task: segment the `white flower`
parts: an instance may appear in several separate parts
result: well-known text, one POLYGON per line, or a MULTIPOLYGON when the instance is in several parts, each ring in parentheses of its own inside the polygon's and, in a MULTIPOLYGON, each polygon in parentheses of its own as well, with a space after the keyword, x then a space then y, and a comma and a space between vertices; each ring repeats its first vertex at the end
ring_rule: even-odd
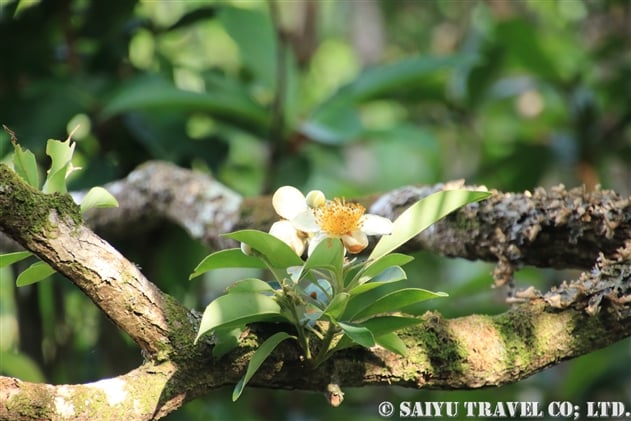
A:
POLYGON ((312 191, 305 197, 302 193, 293 187, 283 186, 276 191, 273 198, 273 206, 277 213, 287 220, 276 222, 272 227, 270 233, 290 245, 300 256, 308 239, 308 253, 309 255, 324 238, 340 238, 346 250, 351 253, 359 253, 368 246, 368 235, 386 235, 392 233, 392 223, 389 219, 371 214, 365 214, 365 209, 361 204, 349 203, 342 199, 326 200, 323 193, 318 191, 312 191))

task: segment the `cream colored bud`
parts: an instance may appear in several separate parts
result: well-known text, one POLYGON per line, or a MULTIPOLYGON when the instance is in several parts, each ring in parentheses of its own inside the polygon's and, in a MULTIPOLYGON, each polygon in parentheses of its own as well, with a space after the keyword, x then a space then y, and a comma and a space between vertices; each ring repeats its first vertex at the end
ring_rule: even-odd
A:
POLYGON ((307 205, 311 208, 317 208, 321 206, 326 202, 326 198, 323 192, 319 190, 312 190, 307 194, 306 199, 307 205))
POLYGON ((252 247, 245 243, 241 243, 240 246, 242 253, 246 255, 251 256, 253 255, 253 252, 252 247))

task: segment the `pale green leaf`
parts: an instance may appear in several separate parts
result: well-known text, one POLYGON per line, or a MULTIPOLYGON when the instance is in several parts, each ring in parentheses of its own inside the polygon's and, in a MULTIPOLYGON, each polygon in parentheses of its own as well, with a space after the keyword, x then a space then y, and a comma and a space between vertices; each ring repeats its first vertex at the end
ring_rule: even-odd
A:
POLYGON ((245 255, 239 248, 233 248, 219 251, 206 256, 197 266, 189 277, 190 280, 208 271, 223 268, 255 268, 264 269, 266 267, 263 261, 257 257, 245 255))
POLYGON ((253 293, 274 292, 274 290, 269 283, 259 279, 253 278, 247 278, 236 282, 229 287, 228 286, 227 292, 231 294, 234 293, 246 293, 250 292, 253 293))
POLYGON ((348 337, 354 342, 364 347, 369 348, 375 345, 375 339, 371 331, 367 328, 362 326, 339 322, 338 323, 339 326, 348 337))
POLYGON ((210 303, 206 308, 203 314, 198 333, 195 339, 195 343, 206 332, 219 328, 225 328, 241 326, 253 322, 267 320, 280 317, 281 312, 281 308, 274 298, 269 296, 257 293, 234 293, 221 296, 210 303))
POLYGON ((302 260, 287 244, 275 237, 267 233, 256 230, 242 230, 223 235, 246 244, 261 254, 269 263, 274 268, 287 268, 293 266, 300 266, 304 264, 302 260))
POLYGON ((247 370, 244 376, 236 385, 232 395, 233 402, 237 400, 242 393, 244 388, 265 360, 281 342, 287 339, 296 339, 296 337, 284 332, 277 332, 264 341, 254 353, 248 364, 247 370))
POLYGON ((445 297, 449 295, 443 292, 434 292, 423 289, 415 288, 407 288, 394 291, 379 298, 355 313, 349 315, 349 319, 359 319, 382 313, 389 313, 399 311, 405 307, 420 302, 435 298, 445 297))
POLYGON ((301 272, 300 278, 310 270, 314 268, 326 268, 331 270, 335 273, 341 273, 342 268, 344 261, 344 248, 340 239, 334 238, 326 238, 318 244, 306 261, 301 272))
POLYGON ((455 210, 469 203, 475 202, 486 198, 490 196, 490 192, 464 190, 447 190, 434 193, 422 199, 411 206, 402 213, 393 223, 393 231, 391 235, 383 236, 372 251, 368 259, 378 259, 394 250, 408 241, 417 235, 422 231, 434 223, 455 210))
POLYGON ((48 172, 46 180, 42 189, 44 193, 51 193, 56 192, 67 193, 66 179, 70 173, 77 169, 71 163, 72 158, 76 144, 69 139, 65 141, 60 141, 53 139, 49 139, 47 143, 46 153, 51 159, 51 166, 48 172))
POLYGON ((81 212, 84 212, 90 209, 95 208, 101 208, 118 207, 119 205, 115 197, 105 189, 101 187, 94 187, 90 189, 81 202, 80 207, 81 212))
POLYGON ((242 327, 234 327, 236 328, 216 329, 214 332, 214 344, 212 352, 213 357, 219 358, 234 349, 238 346, 243 329, 242 327))
POLYGON ((31 151, 22 149, 21 146, 16 143, 14 146, 15 152, 13 158, 13 165, 16 173, 30 185, 36 189, 39 189, 39 173, 37 163, 34 155, 31 151))
POLYGON ((28 251, 19 251, 21 252, 16 252, 4 254, 0 255, 0 268, 11 265, 28 257, 32 255, 32 253, 28 251))
POLYGON ((388 268, 383 271, 377 276, 373 277, 370 281, 357 286, 351 289, 350 294, 353 296, 358 295, 371 290, 375 288, 379 287, 385 284, 396 282, 407 279, 406 273, 401 267, 397 266, 393 266, 388 268))
POLYGON ((53 268, 43 261, 39 261, 34 263, 26 269, 17 277, 15 285, 19 287, 35 283, 47 278, 56 272, 53 268))

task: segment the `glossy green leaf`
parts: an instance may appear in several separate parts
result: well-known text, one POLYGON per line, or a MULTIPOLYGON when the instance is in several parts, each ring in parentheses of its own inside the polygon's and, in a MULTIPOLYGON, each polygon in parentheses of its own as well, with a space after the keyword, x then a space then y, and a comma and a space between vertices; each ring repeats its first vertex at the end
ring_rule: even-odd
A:
POLYGON ((344 248, 340 239, 334 238, 327 238, 320 242, 313 251, 306 261, 301 272, 300 278, 310 270, 314 268, 324 268, 332 270, 335 273, 340 273, 344 262, 344 248))
POLYGON ((22 148, 17 142, 14 146, 15 152, 13 158, 13 163, 14 169, 18 175, 30 185, 36 189, 39 189, 39 172, 36 160, 34 154, 30 151, 22 148))
POLYGON ((101 187, 94 187, 90 189, 81 202, 80 207, 81 212, 84 212, 90 209, 95 208, 103 208, 118 207, 119 205, 115 197, 105 189, 101 187))
POLYGON ((364 347, 369 348, 375 345, 375 339, 371 331, 365 327, 341 322, 337 322, 339 326, 348 337, 354 342, 364 347))
POLYGON ((338 319, 342 315, 345 310, 347 305, 350 298, 350 294, 346 293, 340 293, 335 295, 324 312, 327 315, 333 319, 338 319))
POLYGON ((378 276, 374 277, 368 282, 359 285, 351 289, 350 294, 354 296, 361 294, 388 283, 396 282, 407 279, 407 276, 405 272, 401 267, 397 266, 393 266, 388 268, 381 272, 378 276))
POLYGON ((28 251, 19 251, 21 252, 16 252, 4 254, 0 255, 0 268, 11 265, 28 257, 32 255, 32 253, 28 251))
POLYGON ((300 266, 304 264, 302 260, 287 244, 275 237, 267 233, 256 230, 242 230, 223 235, 224 236, 246 244, 263 255, 272 267, 277 268, 285 268, 293 266, 300 266))
POLYGON ((268 320, 280 316, 281 312, 281 308, 274 298, 269 296, 257 293, 233 293, 218 297, 207 306, 203 314, 198 333, 196 337, 195 342, 206 332, 219 328, 238 327, 252 322, 268 320))
POLYGON ((285 332, 277 332, 264 341, 254 353, 248 364, 246 372, 244 376, 236 385, 232 395, 233 402, 237 400, 242 393, 244 388, 265 360, 281 342, 287 339, 296 339, 295 337, 285 332))
POLYGON ((422 231, 434 223, 455 210, 469 203, 475 202, 486 198, 490 196, 490 192, 464 190, 449 190, 436 192, 418 201, 403 212, 393 223, 393 231, 391 235, 386 236, 382 236, 370 255, 368 259, 378 259, 394 250, 417 235, 422 231))
POLYGON ((356 312, 350 315, 350 319, 359 319, 382 313, 399 311, 407 306, 420 302, 436 298, 445 297, 449 295, 443 292, 434 292, 423 289, 413 288, 407 288, 394 291, 385 295, 356 312))
POLYGON ((191 279, 211 270, 225 268, 257 268, 264 269, 266 267, 263 261, 257 257, 245 255, 240 248, 232 248, 219 251, 206 256, 197 266, 189 277, 191 279))
POLYGON ((407 352, 407 348, 405 344, 396 333, 391 332, 375 338, 376 343, 381 346, 390 351, 400 355, 405 356, 407 352))
POLYGON ((56 272, 53 268, 43 261, 39 261, 34 263, 26 269, 17 277, 16 282, 16 286, 20 287, 38 282, 47 278, 56 272))
POLYGON ((110 98, 103 109, 101 117, 105 119, 121 113, 140 110, 165 109, 173 111, 190 111, 205 112, 213 117, 259 134, 267 133, 269 117, 266 110, 256 103, 243 92, 237 92, 216 87, 211 91, 204 93, 180 90, 162 78, 145 76, 132 79, 110 98))
POLYGON ((240 280, 231 285, 227 290, 228 293, 246 293, 250 292, 253 293, 274 292, 274 290, 269 283, 259 279, 253 278, 248 278, 246 279, 240 280))

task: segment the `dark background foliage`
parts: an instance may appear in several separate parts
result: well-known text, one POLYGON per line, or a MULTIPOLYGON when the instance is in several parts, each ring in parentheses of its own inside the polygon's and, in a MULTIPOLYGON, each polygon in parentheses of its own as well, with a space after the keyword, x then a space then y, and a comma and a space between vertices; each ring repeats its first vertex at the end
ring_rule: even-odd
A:
MULTIPOLYGON (((200 1, 73 0, 3 1, 0 10, 0 118, 44 164, 46 138, 64 139, 78 123, 76 164, 84 168, 72 179, 71 188, 80 189, 124 177, 140 163, 154 158, 207 172, 243 195, 267 194, 283 184, 324 190, 328 196, 352 197, 412 184, 429 184, 458 178, 508 192, 557 185, 611 188, 625 195, 631 194, 631 4, 625 0, 437 1, 200 1)), ((66 280, 57 279, 18 289, 14 287, 15 271, 0 271, 0 372, 25 379, 58 383, 91 381, 125 372, 142 361, 132 341, 112 327, 89 301, 66 280)), ((188 404, 170 419, 378 419, 376 406, 380 400, 518 400, 553 401, 622 400, 631 395, 631 344, 627 341, 545 371, 522 382, 495 390, 434 392, 385 388, 349 389, 341 409, 327 408, 321 395, 251 389, 234 405, 228 389, 188 404)), ((164 226, 131 238, 108 238, 164 290, 200 310, 239 273, 218 273, 190 283, 187 276, 207 251, 175 226, 164 226)), ((407 271, 411 284, 450 293, 450 298, 425 305, 450 316, 506 310, 501 291, 491 289, 490 264, 440 258, 421 252, 407 271)), ((577 273, 525 268, 516 274, 518 285, 544 289, 577 273)), ((8 162, 12 148, 7 133, 0 133, 0 158, 8 162)))

